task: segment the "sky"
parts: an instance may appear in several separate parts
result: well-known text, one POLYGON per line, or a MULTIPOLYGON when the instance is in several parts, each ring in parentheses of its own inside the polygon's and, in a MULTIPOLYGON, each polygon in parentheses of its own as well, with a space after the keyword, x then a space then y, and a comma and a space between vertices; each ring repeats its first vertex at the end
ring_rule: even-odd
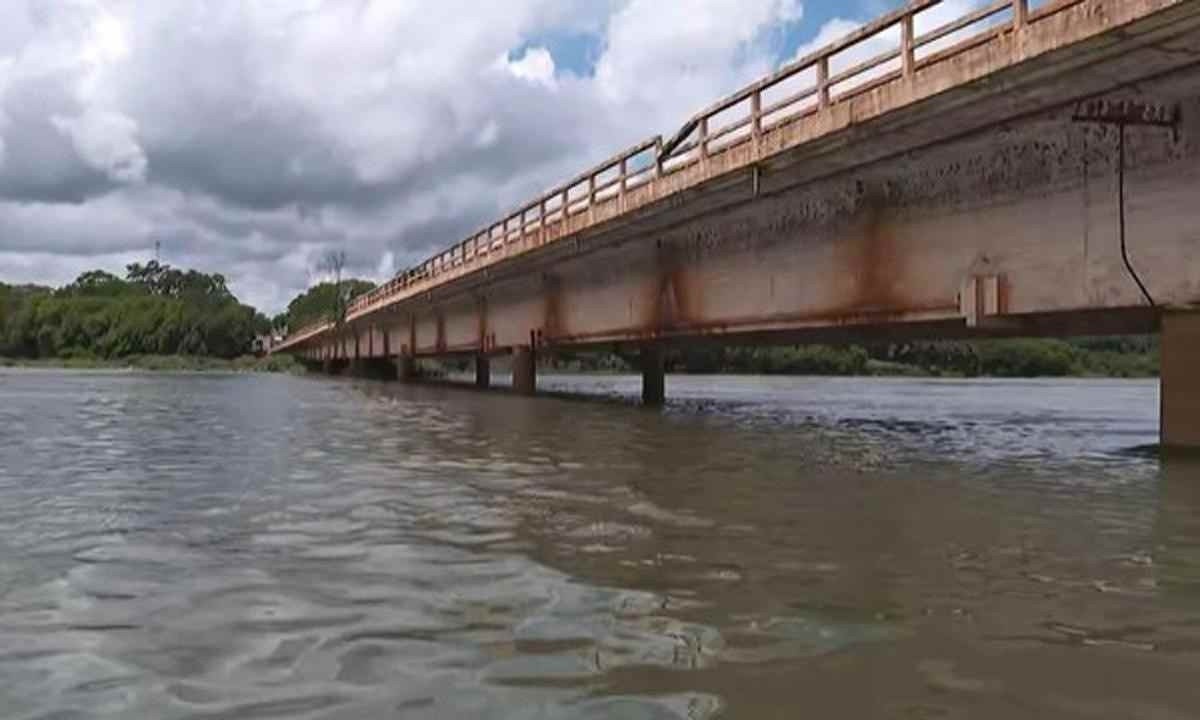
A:
POLYGON ((153 259, 157 245, 164 263, 225 274, 238 297, 272 314, 321 277, 320 258, 330 250, 345 250, 352 274, 380 281, 467 236, 522 203, 622 148, 658 134, 670 137, 692 113, 763 74, 899 4, 898 0, 154 0, 0 0, 0 282, 60 285, 97 266, 120 274, 127 263, 153 259))

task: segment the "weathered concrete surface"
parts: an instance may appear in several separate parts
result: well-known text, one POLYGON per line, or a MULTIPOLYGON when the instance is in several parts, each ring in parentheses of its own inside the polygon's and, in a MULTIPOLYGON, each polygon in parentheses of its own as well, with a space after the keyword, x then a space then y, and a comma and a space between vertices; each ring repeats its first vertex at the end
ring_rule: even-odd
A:
POLYGON ((1167 448, 1179 448, 1200 449, 1200 309, 1167 313, 1162 319, 1161 362, 1161 444, 1167 448))
MULTIPOLYGON (((1122 263, 1118 238, 1115 130, 1072 122, 1070 105, 805 184, 789 185, 768 176, 762 183, 771 191, 703 217, 656 229, 627 241, 584 248, 463 292, 403 306, 391 335, 408 335, 403 350, 421 356, 477 353, 483 348, 511 348, 518 345, 573 346, 707 338, 733 342, 768 342, 910 336, 1056 335, 1153 331, 1157 322, 1122 263)), ((1126 179, 1128 244, 1134 266, 1159 304, 1200 301, 1200 206, 1194 193, 1200 182, 1200 72, 1185 71, 1143 84, 1143 94, 1183 103, 1183 122, 1176 137, 1164 130, 1130 128, 1126 179)))

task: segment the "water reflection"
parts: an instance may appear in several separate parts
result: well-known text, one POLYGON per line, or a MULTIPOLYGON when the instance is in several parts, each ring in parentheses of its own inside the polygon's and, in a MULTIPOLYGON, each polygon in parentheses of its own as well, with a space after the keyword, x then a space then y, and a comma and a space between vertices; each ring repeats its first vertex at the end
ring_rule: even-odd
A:
MULTIPOLYGON (((1185 717, 1200 712, 1191 687, 1199 665, 1200 473, 1196 465, 1123 452, 1156 434, 1156 385, 1136 382, 970 383, 670 378, 671 404, 660 414, 621 404, 535 400, 450 389, 289 378, 25 373, 0 374, 0 691, 7 717, 664 717, 998 717, 1185 717)), ((632 378, 547 378, 548 386, 633 397, 638 389, 632 378)))

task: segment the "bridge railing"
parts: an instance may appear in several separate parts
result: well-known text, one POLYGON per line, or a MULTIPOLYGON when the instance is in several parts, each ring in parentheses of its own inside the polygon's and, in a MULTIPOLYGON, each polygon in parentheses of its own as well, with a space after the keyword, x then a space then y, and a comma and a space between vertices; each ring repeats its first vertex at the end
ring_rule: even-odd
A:
MULTIPOLYGON (((692 117, 668 142, 655 136, 625 150, 556 187, 452 247, 400 273, 382 285, 350 301, 347 317, 351 319, 433 285, 447 273, 486 262, 489 256, 530 235, 556 225, 664 175, 675 173, 749 142, 758 154, 762 136, 786 125, 799 122, 831 106, 895 80, 913 76, 921 68, 935 64, 997 37, 1077 4, 1084 0, 998 0, 953 18, 940 13, 945 0, 910 0, 908 4, 785 66, 774 73, 722 99, 692 117)), ((285 342, 293 345, 326 330, 330 323, 317 323, 299 331, 285 342)))
POLYGON ((662 147, 661 137, 655 137, 628 148, 551 190, 500 220, 482 229, 463 241, 411 268, 407 269, 375 289, 354 299, 347 310, 350 315, 359 313, 392 297, 399 292, 417 283, 431 279, 451 270, 470 264, 534 232, 553 226, 598 204, 624 195, 629 190, 647 183, 659 173, 656 159, 662 147))
POLYGON ((763 134, 810 116, 830 106, 903 77, 911 77, 918 69, 938 62, 1026 24, 1076 4, 1082 0, 1062 0, 1039 3, 1035 0, 997 0, 955 18, 940 15, 944 0, 911 0, 908 4, 861 27, 841 39, 780 68, 776 72, 724 98, 692 117, 665 145, 660 161, 668 172, 673 172, 745 143, 757 143, 763 134))

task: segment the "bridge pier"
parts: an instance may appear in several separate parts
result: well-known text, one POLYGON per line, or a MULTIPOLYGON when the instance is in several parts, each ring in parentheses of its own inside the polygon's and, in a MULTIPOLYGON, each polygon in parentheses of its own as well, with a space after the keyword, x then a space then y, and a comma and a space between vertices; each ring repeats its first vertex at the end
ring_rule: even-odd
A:
POLYGON ((402 355, 397 359, 398 379, 404 382, 410 382, 415 380, 417 376, 416 360, 413 356, 402 355))
POLYGON ((1160 441, 1163 448, 1174 449, 1200 450, 1200 310, 1167 311, 1163 316, 1161 332, 1160 441))
POLYGON ((397 367, 389 358, 360 358, 350 362, 351 376, 380 380, 395 380, 397 376, 397 367))
POLYGON ((328 375, 336 375, 340 374, 345 370, 347 363, 346 359, 331 357, 327 357, 322 362, 322 371, 328 375))
POLYGON ((642 378, 642 401, 645 406, 661 406, 665 401, 665 370, 664 355, 662 347, 658 345, 647 345, 640 350, 640 363, 642 378))
POLYGON ((536 391, 536 357, 533 348, 529 346, 518 346, 513 349, 512 364, 512 385, 514 392, 524 395, 534 395, 536 391))
POLYGON ((475 370, 475 384, 477 388, 486 389, 490 387, 490 360, 488 356, 483 353, 476 355, 474 364, 475 370))

